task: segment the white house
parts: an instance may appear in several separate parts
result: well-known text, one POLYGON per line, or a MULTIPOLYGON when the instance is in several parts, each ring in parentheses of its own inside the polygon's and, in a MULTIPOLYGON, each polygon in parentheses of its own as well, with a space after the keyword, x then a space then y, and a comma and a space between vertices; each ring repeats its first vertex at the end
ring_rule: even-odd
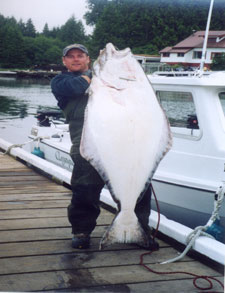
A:
MULTIPOLYGON (((167 47, 160 51, 160 57, 161 55, 160 61, 167 64, 172 65, 179 64, 183 66, 192 67, 198 67, 201 61, 203 44, 204 41, 205 31, 198 31, 195 32, 187 38, 176 45, 172 47, 167 47)), ((219 54, 225 53, 225 31, 209 31, 205 63, 204 67, 210 68, 210 64, 211 64, 214 57, 219 54)))

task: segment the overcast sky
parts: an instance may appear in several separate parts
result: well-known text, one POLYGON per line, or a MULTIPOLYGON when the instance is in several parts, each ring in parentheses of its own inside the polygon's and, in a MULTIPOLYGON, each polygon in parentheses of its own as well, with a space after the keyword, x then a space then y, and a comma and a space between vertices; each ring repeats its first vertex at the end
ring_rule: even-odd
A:
POLYGON ((87 5, 85 0, 0 0, 0 13, 5 17, 9 17, 14 16, 18 22, 21 18, 25 23, 30 17, 35 27, 38 32, 42 32, 45 23, 48 23, 49 29, 63 25, 73 14, 77 20, 81 20, 85 27, 86 32, 89 33, 92 31, 92 27, 87 27, 85 22, 83 18, 84 13, 87 11, 86 7, 87 5))

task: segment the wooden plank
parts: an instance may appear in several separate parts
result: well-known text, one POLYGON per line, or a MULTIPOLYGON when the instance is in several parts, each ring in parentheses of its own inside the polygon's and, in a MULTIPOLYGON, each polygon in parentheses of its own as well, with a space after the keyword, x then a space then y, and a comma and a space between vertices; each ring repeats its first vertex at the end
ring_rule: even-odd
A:
MULTIPOLYGON (((37 174, 35 175, 29 176, 25 175, 11 176, 1 176, 0 174, 0 186, 4 186, 4 184, 7 185, 9 183, 16 185, 16 184, 20 184, 21 181, 24 184, 29 182, 30 181, 34 182, 40 181, 45 182, 49 182, 53 183, 50 180, 44 177, 37 174)), ((38 183, 39 185, 39 182, 38 183)))
MULTIPOLYGON (((117 266, 81 269, 76 269, 61 271, 48 271, 36 273, 31 273, 12 275, 4 275, 0 276, 0 286, 2 291, 36 291, 81 288, 89 286, 125 284, 133 284, 143 282, 167 280, 187 280, 192 278, 183 274, 169 275, 153 274, 142 267, 138 265, 123 265, 121 266, 117 266)), ((202 265, 200 271, 198 262, 180 262, 172 264, 164 265, 156 264, 152 264, 151 268, 162 273, 164 271, 169 272, 184 271, 188 270, 190 272, 197 274, 221 277, 221 275, 215 271, 203 265, 202 265)), ((191 280, 190 281, 189 292, 193 292, 193 286, 191 280)), ((168 291, 168 284, 167 289, 168 291)))
MULTIPOLYGON (((18 219, 4 220, 0 220, 0 230, 16 230, 20 229, 21 230, 25 229, 40 228, 64 227, 66 227, 70 226, 66 215, 63 217, 41 218, 29 219, 18 219)), ((112 221, 114 217, 114 215, 113 214, 107 215, 103 213, 105 212, 101 212, 101 216, 97 218, 97 225, 109 225, 112 221)))
MULTIPOLYGON (((75 251, 71 246, 71 239, 72 235, 70 234, 71 237, 68 239, 55 240, 39 241, 29 242, 1 243, 0 246, 0 258, 12 257, 21 256, 45 255, 51 254, 66 253, 71 253, 75 251)), ((91 242, 91 248, 87 250, 89 251, 96 250, 99 244, 100 238, 96 238, 92 237, 91 242)))
POLYGON ((35 178, 27 178, 27 181, 25 177, 24 178, 24 179, 19 181, 15 180, 12 181, 12 179, 8 181, 4 180, 2 181, 4 182, 0 182, 0 186, 1 188, 8 187, 16 187, 16 188, 21 185, 24 189, 26 186, 33 186, 34 184, 41 185, 43 189, 43 186, 52 186, 52 182, 49 180, 48 179, 39 177, 35 178))
MULTIPOLYGON (((31 229, 20 231, 22 230, 1 231, 0 232, 0 243, 14 242, 29 241, 45 240, 58 239, 70 239, 71 237, 71 228, 69 227, 59 227, 61 228, 57 228, 35 229, 31 229)), ((97 226, 93 233, 92 232, 93 237, 101 237, 105 231, 107 227, 108 226, 97 226)))
POLYGON ((30 169, 26 169, 28 168, 24 169, 8 170, 0 170, 0 177, 4 177, 21 176, 37 176, 38 174, 34 170, 30 169))
POLYGON ((0 205, 0 210, 12 210, 17 209, 15 210, 22 209, 32 209, 51 208, 65 208, 69 205, 70 201, 70 199, 66 200, 54 200, 36 201, 24 201, 18 200, 7 202, 2 202, 0 205))
POLYGON ((33 229, 38 228, 45 228, 62 227, 66 227, 70 226, 70 225, 66 216, 62 217, 43 218, 27 219, 18 219, 4 220, 0 220, 0 231, 15 230, 33 229))
POLYGON ((3 169, 2 167, 5 163, 6 167, 8 163, 9 166, 9 164, 13 164, 16 165, 21 168, 26 165, 23 164, 18 160, 16 158, 9 155, 0 155, 0 160, 2 164, 1 165, 1 169, 3 169))
MULTIPOLYGON (((19 256, 31 256, 60 254, 76 253, 81 250, 72 249, 71 244, 71 239, 72 235, 70 233, 70 238, 66 239, 57 239, 41 241, 37 240, 32 242, 18 242, 0 243, 0 258, 14 257, 19 256)), ((106 247, 103 251, 112 250, 130 250, 137 249, 137 246, 132 244, 115 244, 112 246, 106 247)), ((99 251, 99 245, 102 234, 100 237, 94 237, 92 234, 91 241, 91 245, 89 249, 85 250, 86 252, 95 251, 99 251)), ((160 248, 170 247, 166 243, 161 240, 158 240, 160 248)))
POLYGON ((0 220, 9 219, 18 219, 37 218, 41 218, 46 217, 44 218, 54 217, 58 217, 56 216, 63 217, 61 216, 65 217, 67 214, 67 212, 65 208, 55 208, 53 209, 40 209, 26 210, 26 213, 24 213, 24 210, 13 210, 1 211, 0 216, 0 220))
MULTIPOLYGON (((70 239, 72 238, 71 229, 70 225, 65 227, 59 227, 40 229, 41 228, 34 229, 20 230, 0 231, 0 243, 5 243, 5 244, 22 242, 41 241, 51 240, 70 239)), ((97 226, 90 236, 94 237, 102 237, 108 226, 102 225, 101 226, 97 226)), ((112 250, 114 246, 115 245, 111 245, 112 250)), ((2 250, 2 245, 1 248, 2 250)))
POLYGON ((7 170, 11 168, 11 170, 14 166, 14 169, 24 169, 28 167, 24 165, 20 162, 15 159, 11 158, 13 157, 6 156, 2 156, 1 154, 0 159, 0 170, 7 170))
MULTIPOLYGON (((2 210, 0 214, 0 220, 13 219, 23 219, 42 218, 61 217, 66 217, 67 215, 67 208, 63 208, 65 207, 61 208, 51 208, 31 209, 25 210, 27 211, 21 210, 2 210)), ((103 208, 101 213, 104 213, 104 209, 103 208)))
POLYGON ((5 170, 14 169, 15 172, 15 169, 21 170, 22 169, 29 169, 28 167, 24 165, 20 162, 13 158, 9 156, 4 156, 0 155, 0 170, 5 170))
MULTIPOLYGON (((175 293, 180 293, 201 292, 195 288, 191 280, 187 280, 181 279, 183 280, 163 280, 150 282, 146 282, 131 284, 106 285, 77 288, 73 288, 73 292, 77 293, 100 292, 121 292, 144 293, 148 293, 152 292, 157 293, 168 293, 168 291, 175 293)), ((221 288, 218 283, 214 282, 213 285, 213 291, 202 291, 205 292, 215 292, 222 293, 221 288)), ((208 282, 200 281, 197 283, 203 287, 203 288, 208 286, 208 282)), ((216 277, 223 283, 224 277, 216 277)))
MULTIPOLYGON (((4 258, 0 259, 0 275, 9 274, 27 273, 36 272, 58 270, 67 270, 85 268, 108 267, 114 266, 129 265, 133 265, 137 264, 140 258, 140 255, 146 251, 138 249, 131 250, 95 251, 90 252, 77 250, 75 253, 65 254, 53 254, 55 255, 17 257, 11 258, 4 258)), ((145 257, 145 264, 153 264, 157 262, 161 262, 169 258, 173 258, 177 251, 173 248, 169 247, 170 248, 165 248, 155 252, 150 255, 145 257)), ((182 261, 193 261, 190 257, 186 256, 182 261)))
POLYGON ((25 201, 33 201, 33 200, 37 201, 41 201, 55 199, 60 200, 71 199, 72 193, 70 190, 66 189, 65 188, 64 192, 50 192, 40 193, 14 194, 0 194, 0 203, 3 202, 14 201, 18 200, 25 201))
POLYGON ((3 185, 0 189, 0 194, 4 195, 5 194, 18 194, 34 193, 56 192, 65 192, 66 188, 60 185, 52 185, 50 184, 46 185, 39 184, 36 186, 33 184, 29 184, 31 185, 19 185, 15 187, 16 186, 9 186, 3 187, 3 185))

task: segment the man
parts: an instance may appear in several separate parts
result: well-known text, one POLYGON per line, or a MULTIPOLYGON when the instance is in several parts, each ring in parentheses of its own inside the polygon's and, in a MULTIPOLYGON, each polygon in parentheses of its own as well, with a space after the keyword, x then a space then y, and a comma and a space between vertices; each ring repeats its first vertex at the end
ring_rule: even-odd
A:
MULTIPOLYGON (((72 248, 88 248, 90 244, 90 235, 96 225, 96 220, 100 213, 99 200, 101 191, 104 185, 103 181, 97 172, 86 160, 81 157, 79 149, 84 119, 84 113, 88 98, 86 91, 90 84, 92 76, 91 70, 89 69, 90 59, 87 48, 81 44, 74 44, 64 47, 62 61, 68 71, 58 75, 51 82, 52 91, 58 101, 58 105, 63 111, 69 124, 69 128, 72 145, 70 154, 74 163, 74 167, 71 179, 71 185, 73 194, 71 202, 68 208, 68 218, 72 226, 72 235, 73 233, 72 244, 72 248)), ((150 230, 148 224, 148 220, 150 213, 151 189, 150 186, 136 207, 135 211, 143 227, 150 239, 148 249, 156 249, 159 245, 150 238, 150 230)))

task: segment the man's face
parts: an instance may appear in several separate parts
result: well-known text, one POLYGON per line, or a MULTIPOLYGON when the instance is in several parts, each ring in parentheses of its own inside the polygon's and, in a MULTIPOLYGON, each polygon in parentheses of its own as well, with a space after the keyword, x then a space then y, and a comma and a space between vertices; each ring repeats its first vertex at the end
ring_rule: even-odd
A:
POLYGON ((88 68, 88 67, 90 60, 89 56, 88 56, 82 51, 78 49, 71 49, 63 59, 63 63, 70 72, 74 72, 78 71, 83 72, 89 69, 88 68))

